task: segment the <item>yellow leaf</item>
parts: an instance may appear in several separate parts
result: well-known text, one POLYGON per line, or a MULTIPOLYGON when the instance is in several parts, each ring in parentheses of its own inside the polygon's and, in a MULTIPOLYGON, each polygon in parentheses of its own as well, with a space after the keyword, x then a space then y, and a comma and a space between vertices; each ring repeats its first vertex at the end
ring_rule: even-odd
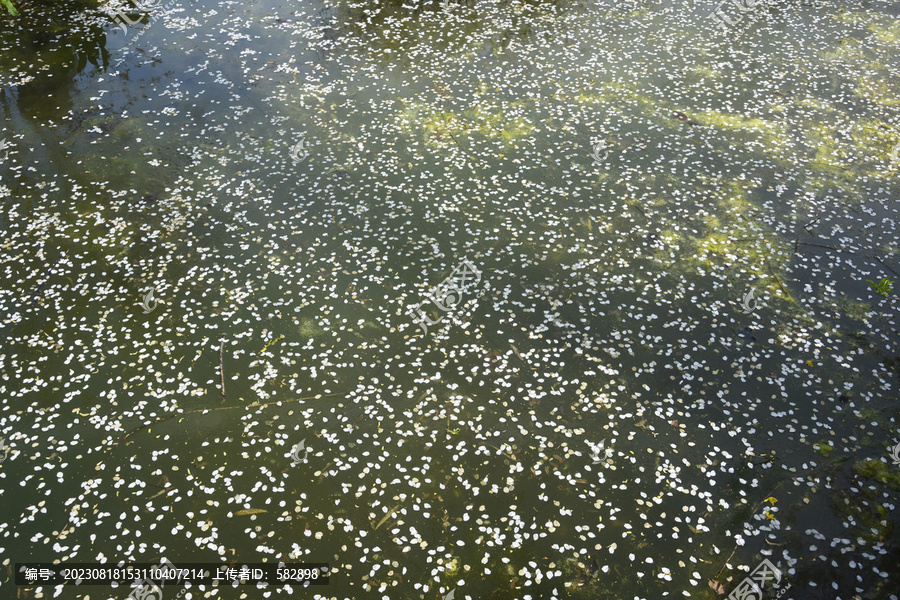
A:
POLYGON ((267 513, 269 511, 262 509, 245 509, 234 512, 234 516, 243 516, 263 513, 267 513))

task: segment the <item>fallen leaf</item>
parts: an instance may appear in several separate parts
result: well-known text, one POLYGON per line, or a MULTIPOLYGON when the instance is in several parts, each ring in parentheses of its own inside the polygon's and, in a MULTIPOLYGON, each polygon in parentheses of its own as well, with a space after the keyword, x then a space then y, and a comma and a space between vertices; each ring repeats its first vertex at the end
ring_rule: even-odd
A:
POLYGON ((721 583, 716 580, 709 579, 708 582, 709 587, 715 591, 717 595, 721 595, 725 593, 726 589, 721 583))

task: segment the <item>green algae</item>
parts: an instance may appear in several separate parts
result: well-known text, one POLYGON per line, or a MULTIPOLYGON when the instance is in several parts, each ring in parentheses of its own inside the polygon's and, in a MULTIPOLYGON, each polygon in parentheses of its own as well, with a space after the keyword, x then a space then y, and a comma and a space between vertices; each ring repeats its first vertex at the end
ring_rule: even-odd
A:
POLYGON ((458 557, 453 557, 445 564, 444 574, 450 581, 455 580, 459 576, 460 562, 458 557))
POLYGON ((826 442, 822 441, 817 443, 812 446, 818 453, 827 458, 831 456, 834 451, 834 447, 826 442))
POLYGON ((881 74, 868 74, 860 77, 858 84, 854 89, 854 93, 861 98, 868 101, 882 106, 894 108, 900 106, 900 98, 896 98, 898 90, 896 85, 885 80, 881 74))
POLYGON ((305 317, 307 318, 301 318, 297 330, 300 336, 305 339, 321 336, 325 331, 318 326, 314 318, 305 317))
POLYGON ((851 518, 856 525, 855 530, 855 535, 870 542, 883 542, 891 536, 892 528, 889 510, 875 498, 875 494, 870 490, 857 494, 852 494, 847 490, 842 489, 835 492, 832 497, 833 504, 839 513, 846 518, 851 518))
POLYGON ((855 462, 853 467, 858 476, 863 478, 875 480, 895 490, 900 491, 900 471, 893 469, 887 462, 877 459, 867 459, 855 462))
POLYGON ((532 135, 535 130, 534 125, 521 116, 510 119, 507 115, 508 107, 504 107, 496 112, 490 112, 485 108, 480 106, 473 109, 463 111, 459 114, 452 112, 431 113, 423 119, 424 133, 424 141, 429 144, 440 143, 447 145, 460 142, 476 135, 488 140, 501 139, 508 143, 532 135))
POLYGON ((867 322, 875 314, 869 304, 851 300, 846 298, 836 300, 835 305, 842 314, 852 319, 860 321, 867 322))
POLYGON ((377 331, 384 331, 385 329, 384 327, 370 320, 365 320, 360 325, 361 328, 365 330, 367 329, 377 331))
POLYGON ((896 49, 900 49, 900 23, 895 18, 882 25, 873 23, 868 25, 867 30, 871 32, 875 40, 880 44, 887 46, 892 46, 896 49))
MULTIPOLYGON (((693 252, 688 251, 684 263, 690 268, 720 266, 740 267, 744 274, 742 278, 748 275, 767 286, 770 294, 796 302, 782 284, 777 274, 785 269, 790 261, 792 246, 777 236, 756 217, 758 209, 749 199, 749 193, 739 181, 733 181, 726 184, 725 197, 717 203, 717 212, 703 216, 704 231, 702 235, 689 238, 688 243, 693 252)), ((675 232, 665 231, 664 236, 668 237, 675 232)))
POLYGON ((707 125, 718 129, 736 132, 749 132, 757 134, 768 146, 787 145, 791 141, 787 131, 787 125, 777 123, 756 117, 746 117, 735 114, 728 114, 720 111, 707 110, 689 115, 689 116, 702 125, 707 125))

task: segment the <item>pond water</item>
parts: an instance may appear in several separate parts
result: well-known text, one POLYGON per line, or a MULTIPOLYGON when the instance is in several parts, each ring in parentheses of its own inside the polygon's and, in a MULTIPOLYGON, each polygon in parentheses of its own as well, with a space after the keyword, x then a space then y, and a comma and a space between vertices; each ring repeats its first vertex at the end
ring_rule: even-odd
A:
MULTIPOLYGON (((896 600, 900 467, 897 461, 900 360, 897 290, 900 248, 900 25, 895 2, 773 2, 751 8, 705 2, 373 1, 161 1, 150 4, 17 4, 20 15, 2 22, 0 322, 1 596, 12 598, 16 562, 329 563, 327 587, 165 586, 164 598, 388 598, 392 599, 707 598, 736 591, 764 559, 779 569, 762 598, 896 600)), ((15 598, 127 598, 130 587, 34 585, 16 588, 15 598)))

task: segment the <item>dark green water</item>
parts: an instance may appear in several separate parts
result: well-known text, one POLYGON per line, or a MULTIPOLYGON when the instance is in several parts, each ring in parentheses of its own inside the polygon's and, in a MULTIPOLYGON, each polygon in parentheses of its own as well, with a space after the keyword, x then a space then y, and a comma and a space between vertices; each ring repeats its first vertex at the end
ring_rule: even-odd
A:
MULTIPOLYGON (((711 17, 716 5, 637 1, 611 4, 557 2, 389 3, 357 2, 161 3, 130 11, 123 31, 99 5, 24 5, 0 26, 2 140, 0 238, 0 437, 2 597, 127 598, 127 588, 32 585, 12 591, 15 562, 328 562, 331 583, 292 594, 324 598, 519 598, 714 598, 716 581, 729 593, 765 558, 780 567, 782 598, 894 599, 900 466, 893 464, 898 412, 897 290, 879 296, 866 280, 899 279, 897 181, 900 164, 900 26, 891 3, 773 3, 724 28, 711 17), (467 260, 480 276, 446 312, 425 298, 467 260), (410 312, 418 305, 435 323, 422 331, 410 312)), ((219 590, 193 585, 180 597, 262 598, 292 593, 282 588, 219 590)))

